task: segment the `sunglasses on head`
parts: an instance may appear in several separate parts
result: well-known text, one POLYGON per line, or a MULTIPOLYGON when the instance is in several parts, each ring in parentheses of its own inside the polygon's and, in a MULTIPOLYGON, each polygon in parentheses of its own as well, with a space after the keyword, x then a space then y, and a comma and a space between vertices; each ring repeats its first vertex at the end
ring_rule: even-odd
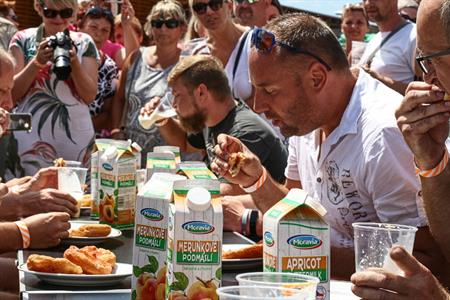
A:
POLYGON ((111 11, 97 7, 92 7, 86 12, 86 16, 90 16, 94 18, 100 18, 104 17, 105 18, 110 22, 114 22, 114 17, 111 12, 111 11))
POLYGON ((52 19, 57 17, 58 14, 62 19, 67 19, 72 17, 74 12, 72 8, 66 8, 59 10, 52 9, 45 6, 42 6, 43 10, 43 14, 45 18, 49 18, 52 19))
POLYGON ((209 2, 205 3, 198 2, 198 3, 193 4, 192 8, 194 11, 196 13, 200 15, 206 13, 208 5, 212 11, 218 11, 223 5, 224 0, 210 0, 209 2))
POLYGON ((167 20, 161 19, 157 19, 155 20, 151 20, 151 27, 159 29, 162 28, 163 24, 169 29, 173 29, 179 27, 180 23, 180 21, 175 19, 165 19, 167 20))
POLYGON ((233 0, 238 4, 243 4, 244 2, 248 2, 248 4, 252 4, 260 2, 260 0, 233 0))
POLYGON ((277 41, 274 34, 264 29, 260 28, 253 29, 251 40, 251 45, 261 52, 267 53, 271 53, 275 45, 279 45, 279 46, 288 50, 296 54, 301 54, 309 56, 314 58, 326 67, 328 71, 331 71, 331 67, 322 59, 318 56, 306 50, 300 49, 294 46, 287 42, 281 41, 277 41))

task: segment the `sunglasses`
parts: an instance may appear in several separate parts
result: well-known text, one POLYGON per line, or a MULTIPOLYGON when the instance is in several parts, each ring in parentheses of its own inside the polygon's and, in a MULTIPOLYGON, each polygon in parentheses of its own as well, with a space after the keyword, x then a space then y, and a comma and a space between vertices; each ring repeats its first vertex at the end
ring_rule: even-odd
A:
POLYGON ((58 14, 62 19, 67 19, 72 17, 74 12, 72 8, 66 8, 59 10, 51 9, 45 6, 42 6, 43 10, 43 14, 45 18, 49 18, 52 19, 57 17, 58 14))
POLYGON ((260 2, 260 0, 234 0, 235 2, 236 3, 240 5, 244 3, 245 2, 249 3, 247 4, 252 4, 260 2))
POLYGON ((433 68, 433 64, 432 59, 435 58, 443 56, 450 55, 450 49, 446 49, 429 55, 424 56, 420 55, 416 57, 416 60, 421 69, 425 75, 427 75, 431 72, 433 68))
POLYGON ((306 50, 301 49, 297 48, 290 44, 286 42, 281 41, 277 41, 274 34, 264 29, 260 28, 254 28, 251 39, 251 45, 255 47, 258 51, 266 53, 271 53, 271 52, 276 44, 296 54, 301 54, 306 55, 312 57, 322 64, 326 67, 328 71, 331 71, 331 67, 322 59, 318 56, 306 50))
POLYGON ((207 11, 207 7, 209 6, 211 10, 216 11, 217 11, 222 8, 224 0, 210 0, 209 2, 205 3, 201 3, 201 2, 193 4, 192 8, 194 11, 196 13, 200 15, 206 13, 207 11))
POLYGON ((180 21, 175 19, 167 19, 165 20, 161 19, 157 19, 155 20, 151 20, 151 27, 159 29, 162 28, 163 24, 169 29, 173 29, 179 27, 180 25, 180 21))
POLYGON ((114 23, 114 17, 110 10, 103 9, 99 7, 92 7, 86 12, 86 16, 90 16, 94 18, 105 18, 110 22, 114 23))

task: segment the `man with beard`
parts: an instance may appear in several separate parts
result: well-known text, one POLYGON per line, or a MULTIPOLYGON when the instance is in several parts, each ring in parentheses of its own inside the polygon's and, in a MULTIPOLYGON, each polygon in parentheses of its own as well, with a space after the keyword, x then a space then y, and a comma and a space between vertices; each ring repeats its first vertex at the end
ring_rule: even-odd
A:
POLYGON ((255 27, 262 27, 269 21, 267 12, 270 8, 271 4, 271 0, 233 0, 233 11, 236 18, 236 22, 240 24, 246 26, 255 27))
MULTIPOLYGON (((331 29, 320 19, 304 14, 292 14, 279 17, 269 23, 266 29, 256 29, 252 37, 252 46, 249 63, 252 82, 255 87, 255 111, 266 114, 285 136, 291 136, 290 140, 288 164, 285 173, 287 179, 285 185, 278 184, 269 177, 257 157, 235 138, 220 134, 215 149, 216 158, 212 164, 212 169, 230 181, 251 190, 251 196, 257 206, 263 214, 287 194, 289 189, 301 187, 314 198, 320 200, 327 211, 326 220, 331 225, 331 268, 333 277, 349 279, 354 270, 354 243, 352 222, 379 222, 403 224, 419 227, 416 235, 415 254, 425 265, 436 267, 435 261, 442 262, 442 255, 430 234, 420 197, 420 186, 414 172, 413 157, 402 137, 393 114, 402 99, 401 95, 392 90, 363 71, 357 77, 350 71, 346 57, 331 29), (243 152, 248 157, 235 177, 228 176, 228 157, 235 152, 243 152)), ((224 223, 239 223, 241 216, 227 214, 224 223)), ((235 207, 234 211, 243 211, 235 207)))
MULTIPOLYGON (((159 124, 160 133, 169 145, 179 146, 181 151, 190 152, 198 152, 206 149, 208 165, 214 156, 213 150, 218 134, 225 133, 240 139, 250 150, 255 153, 271 175, 278 182, 284 182, 283 172, 286 165, 287 151, 282 143, 271 128, 257 115, 244 104, 233 100, 227 77, 219 60, 213 56, 205 55, 197 55, 183 58, 173 69, 168 76, 168 82, 174 95, 173 106, 177 113, 179 122, 173 119, 166 119, 159 124)), ((150 114, 160 99, 152 99, 143 109, 141 114, 150 114)), ((235 193, 242 194, 242 190, 234 185, 235 191, 221 189, 226 194, 235 193)))
POLYGON ((368 44, 362 57, 360 63, 366 71, 374 77, 400 93, 404 94, 407 84, 413 81, 415 73, 414 70, 415 61, 416 29, 415 25, 401 17, 398 12, 397 0, 364 0, 364 7, 369 20, 376 23, 379 27, 379 31, 371 40, 368 44))

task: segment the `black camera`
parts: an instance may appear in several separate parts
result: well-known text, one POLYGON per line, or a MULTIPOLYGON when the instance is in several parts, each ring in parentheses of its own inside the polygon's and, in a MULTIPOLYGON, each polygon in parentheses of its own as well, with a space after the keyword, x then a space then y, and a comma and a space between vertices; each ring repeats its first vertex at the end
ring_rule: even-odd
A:
POLYGON ((58 79, 63 81, 68 79, 70 75, 71 71, 71 64, 70 55, 69 51, 72 49, 73 43, 68 31, 59 32, 49 38, 49 46, 54 49, 53 56, 53 71, 58 79))

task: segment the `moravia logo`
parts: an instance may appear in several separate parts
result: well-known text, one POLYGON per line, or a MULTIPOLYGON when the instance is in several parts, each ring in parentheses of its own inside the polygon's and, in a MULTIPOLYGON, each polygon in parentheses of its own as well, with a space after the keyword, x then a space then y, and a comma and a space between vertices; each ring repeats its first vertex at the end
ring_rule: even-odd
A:
POLYGON ((193 234, 207 234, 212 232, 215 230, 214 226, 202 221, 191 221, 183 224, 182 227, 183 229, 188 231, 193 234))
POLYGON ((313 235, 309 235, 305 234, 307 235, 298 235, 290 237, 287 241, 287 243, 298 249, 306 250, 310 249, 314 249, 320 247, 322 244, 322 240, 321 240, 313 235))
POLYGON ((104 169, 108 171, 112 171, 113 169, 113 167, 108 163, 103 163, 102 166, 104 169))
POLYGON ((151 208, 145 208, 140 211, 141 215, 145 217, 147 219, 153 221, 159 221, 163 219, 164 217, 158 210, 151 208))
POLYGON ((271 232, 266 231, 264 234, 264 240, 265 244, 269 247, 272 247, 274 244, 274 240, 271 232))

